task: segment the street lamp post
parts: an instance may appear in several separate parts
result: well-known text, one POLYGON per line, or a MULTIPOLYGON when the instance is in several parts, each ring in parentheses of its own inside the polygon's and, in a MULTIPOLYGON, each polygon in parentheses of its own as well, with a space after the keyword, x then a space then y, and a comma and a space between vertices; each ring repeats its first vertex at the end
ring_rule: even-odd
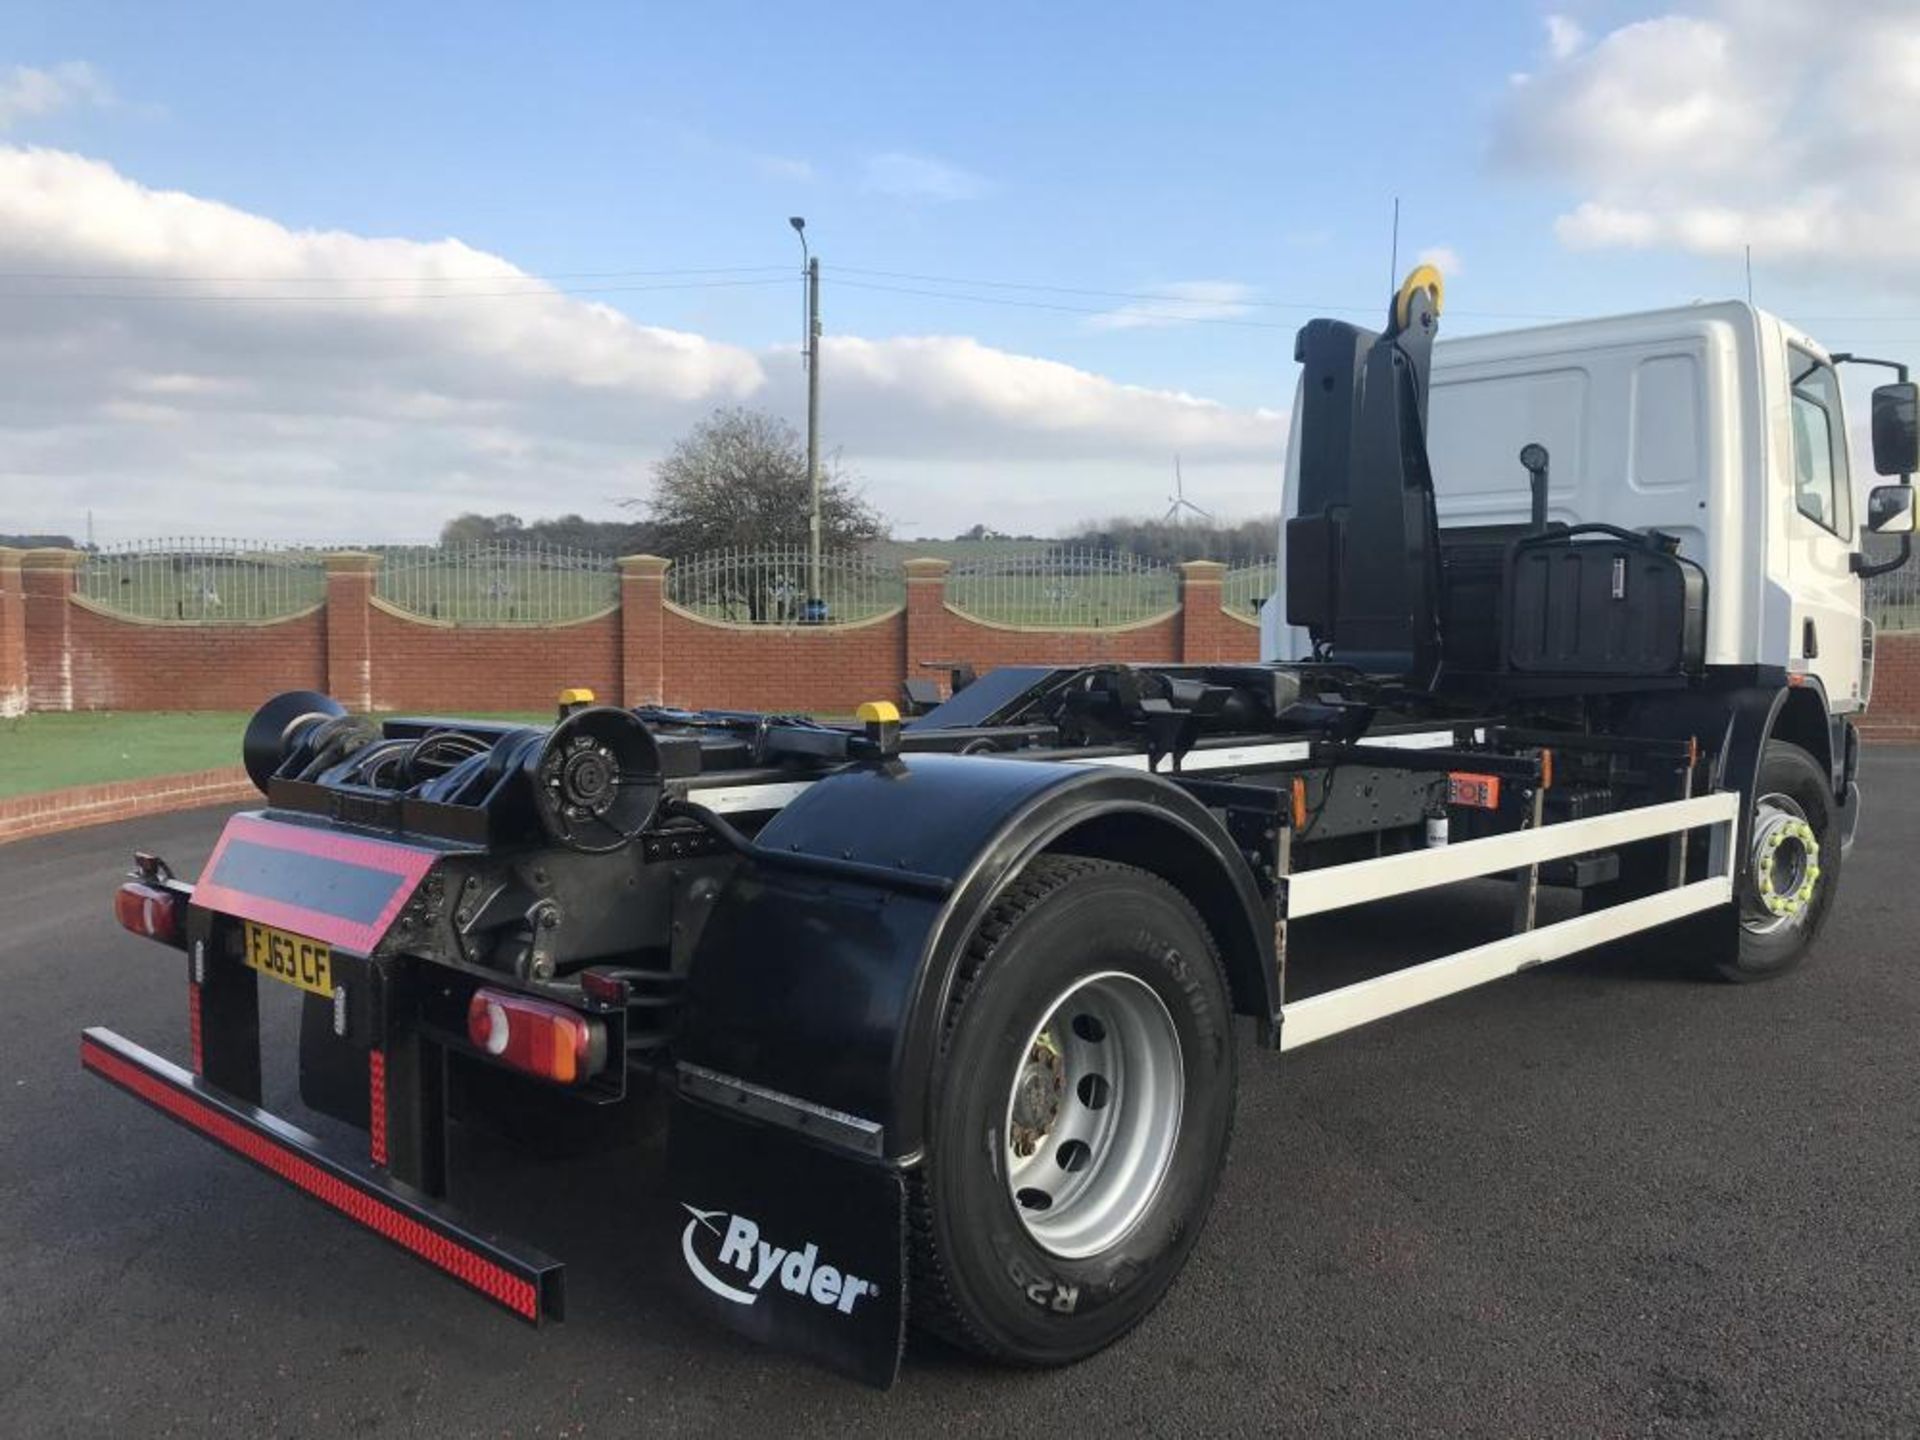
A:
POLYGON ((806 238, 804 217, 794 216, 789 221, 802 243, 804 273, 806 284, 807 332, 806 363, 808 382, 807 423, 807 467, 811 498, 809 530, 809 596, 805 613, 810 622, 824 618, 821 597, 821 543, 822 539, 821 486, 818 459, 819 381, 819 345, 821 333, 819 310, 819 260, 811 256, 806 238))

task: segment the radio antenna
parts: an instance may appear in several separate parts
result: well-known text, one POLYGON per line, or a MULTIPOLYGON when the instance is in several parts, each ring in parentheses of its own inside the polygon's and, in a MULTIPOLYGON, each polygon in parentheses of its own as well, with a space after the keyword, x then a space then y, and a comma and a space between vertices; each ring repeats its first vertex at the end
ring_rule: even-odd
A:
POLYGON ((1397 256, 1400 215, 1400 198, 1396 195, 1393 199, 1390 257, 1389 291, 1396 291, 1400 281, 1397 256))

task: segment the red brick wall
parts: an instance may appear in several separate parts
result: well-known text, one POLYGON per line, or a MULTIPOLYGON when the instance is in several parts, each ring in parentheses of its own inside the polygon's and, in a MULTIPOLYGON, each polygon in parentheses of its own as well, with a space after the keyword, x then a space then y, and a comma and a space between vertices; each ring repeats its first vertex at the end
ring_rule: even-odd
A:
POLYGON ((847 713, 866 700, 895 700, 899 696, 906 629, 903 611, 865 624, 814 628, 723 626, 707 623, 674 609, 666 609, 662 622, 662 663, 666 704, 847 713))
MULTIPOLYGON (((1248 662, 1258 658, 1258 628, 1222 612, 1216 568, 1196 563, 1184 567, 1181 610, 1137 627, 1053 632, 997 627, 964 616, 945 605, 947 561, 909 560, 906 610, 865 625, 786 629, 713 625, 663 603, 668 563, 650 556, 622 560, 621 607, 611 614, 573 625, 515 628, 456 627, 423 622, 383 609, 372 598, 375 555, 329 556, 327 605, 311 614, 265 625, 139 624, 92 607, 74 596, 75 554, 43 550, 0 554, 0 714, 23 687, 34 709, 249 709, 274 692, 295 687, 329 690, 351 705, 409 711, 545 710, 561 688, 586 685, 605 700, 848 713, 863 700, 897 696, 902 678, 934 676, 922 662, 960 662, 982 671, 1005 664, 1102 661, 1248 662)), ((1874 704, 1862 727, 1871 738, 1920 740, 1920 632, 1880 635, 1874 704)))
POLYGON ((1181 659, 1179 612, 1141 625, 1110 629, 1049 632, 991 626, 948 608, 941 638, 947 653, 917 658, 965 661, 981 673, 1000 665, 1046 663, 1089 663, 1103 661, 1175 661, 1181 659))
POLYGON ((1920 632, 1882 633, 1876 637, 1875 668, 1871 705, 1859 728, 1868 739, 1920 740, 1920 632))
POLYGON ((184 710, 249 710, 281 690, 325 688, 325 620, 320 611, 265 625, 139 623, 102 613, 75 601, 68 604, 73 709, 184 710))
POLYGON ((1260 631, 1258 626, 1223 615, 1218 622, 1215 658, 1230 663, 1257 663, 1260 658, 1260 631))
POLYGON ((23 607, 29 708, 63 710, 74 708, 71 681, 72 661, 69 618, 74 587, 74 564, 78 559, 69 552, 32 550, 21 553, 23 607))
POLYGON ((0 718, 24 712, 27 706, 27 688, 25 606, 18 550, 0 547, 0 718))
POLYGON ((0 800, 0 844, 94 824, 115 822, 145 815, 197 807, 257 800, 259 795, 241 766, 215 770, 58 789, 0 800))
MULTIPOLYGON (((1186 567, 1184 608, 1133 628, 1052 632, 995 626, 964 616, 945 605, 945 560, 910 560, 907 608, 866 624, 812 628, 744 627, 710 623, 665 604, 667 561, 631 556, 621 562, 621 602, 616 612, 576 624, 544 627, 465 627, 423 621, 386 608, 374 599, 378 555, 342 552, 327 557, 327 603, 311 614, 267 625, 140 624, 94 608, 72 595, 77 555, 35 551, 23 574, 27 682, 35 708, 248 709, 280 689, 323 689, 355 708, 445 713, 546 709, 561 688, 587 686, 607 701, 846 713, 865 700, 897 697, 903 678, 932 674, 921 662, 959 662, 983 671, 1013 663, 1246 660, 1257 656, 1257 631, 1220 613, 1217 567, 1186 567)), ((5 610, 0 607, 0 684, 5 679, 5 610)))
POLYGON ((420 622, 371 606, 368 627, 372 709, 454 713, 482 710, 542 710, 552 706, 560 689, 585 685, 604 701, 618 704, 622 691, 619 616, 611 614, 575 624, 549 627, 459 627, 420 622))

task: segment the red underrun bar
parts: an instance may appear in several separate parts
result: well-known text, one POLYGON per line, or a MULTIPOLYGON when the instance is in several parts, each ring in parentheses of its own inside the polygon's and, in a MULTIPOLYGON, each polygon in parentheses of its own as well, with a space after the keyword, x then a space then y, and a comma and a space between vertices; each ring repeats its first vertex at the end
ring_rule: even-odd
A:
POLYGON ((444 1206, 401 1190, 378 1176, 361 1174, 324 1152, 323 1142, 261 1110, 237 1100, 178 1067, 111 1032, 95 1028, 82 1033, 82 1066, 394 1243, 529 1321, 561 1318, 563 1266, 529 1247, 469 1233, 461 1220, 444 1206))

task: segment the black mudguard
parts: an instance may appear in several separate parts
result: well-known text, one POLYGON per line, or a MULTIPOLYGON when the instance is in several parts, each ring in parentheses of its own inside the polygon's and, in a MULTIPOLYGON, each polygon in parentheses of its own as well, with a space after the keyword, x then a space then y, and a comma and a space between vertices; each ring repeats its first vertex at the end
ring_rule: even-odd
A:
POLYGON ((905 1312, 905 1182, 922 1149, 930 1082, 956 973, 972 932, 997 895, 1032 857, 1063 842, 1176 875, 1210 924, 1227 960, 1237 1009, 1270 1021, 1277 1007, 1270 912, 1245 861, 1208 809, 1163 777, 1125 768, 919 754, 899 763, 846 770, 813 784, 759 833, 762 848, 859 862, 952 881, 944 898, 919 885, 895 888, 749 860, 717 899, 693 957, 682 1029, 676 1045, 682 1095, 675 1105, 667 1193, 680 1243, 667 1262, 702 1309, 734 1328, 881 1385, 894 1376, 905 1312), (770 1270, 758 1289, 740 1282, 744 1222, 766 1243, 832 1267, 872 1285, 848 1308, 797 1287, 797 1276, 770 1270))
MULTIPOLYGON (((1098 847, 1095 852, 1212 882, 1214 899, 1195 898, 1225 954, 1238 1011, 1269 1019, 1277 1007, 1272 962, 1272 918, 1246 863, 1210 811, 1163 777, 1123 768, 921 754, 902 763, 843 771, 811 786, 765 827, 758 839, 765 848, 844 859, 951 879, 954 891, 943 899, 749 862, 718 899, 693 958, 683 1030, 675 1052, 684 1061, 878 1124, 885 1158, 909 1161, 919 1149, 930 1069, 956 969, 972 930, 1005 884, 1031 859, 1076 829, 1124 818, 1152 838, 1151 855, 1098 847)), ((1182 883, 1191 896, 1206 892, 1204 883, 1182 883)))

